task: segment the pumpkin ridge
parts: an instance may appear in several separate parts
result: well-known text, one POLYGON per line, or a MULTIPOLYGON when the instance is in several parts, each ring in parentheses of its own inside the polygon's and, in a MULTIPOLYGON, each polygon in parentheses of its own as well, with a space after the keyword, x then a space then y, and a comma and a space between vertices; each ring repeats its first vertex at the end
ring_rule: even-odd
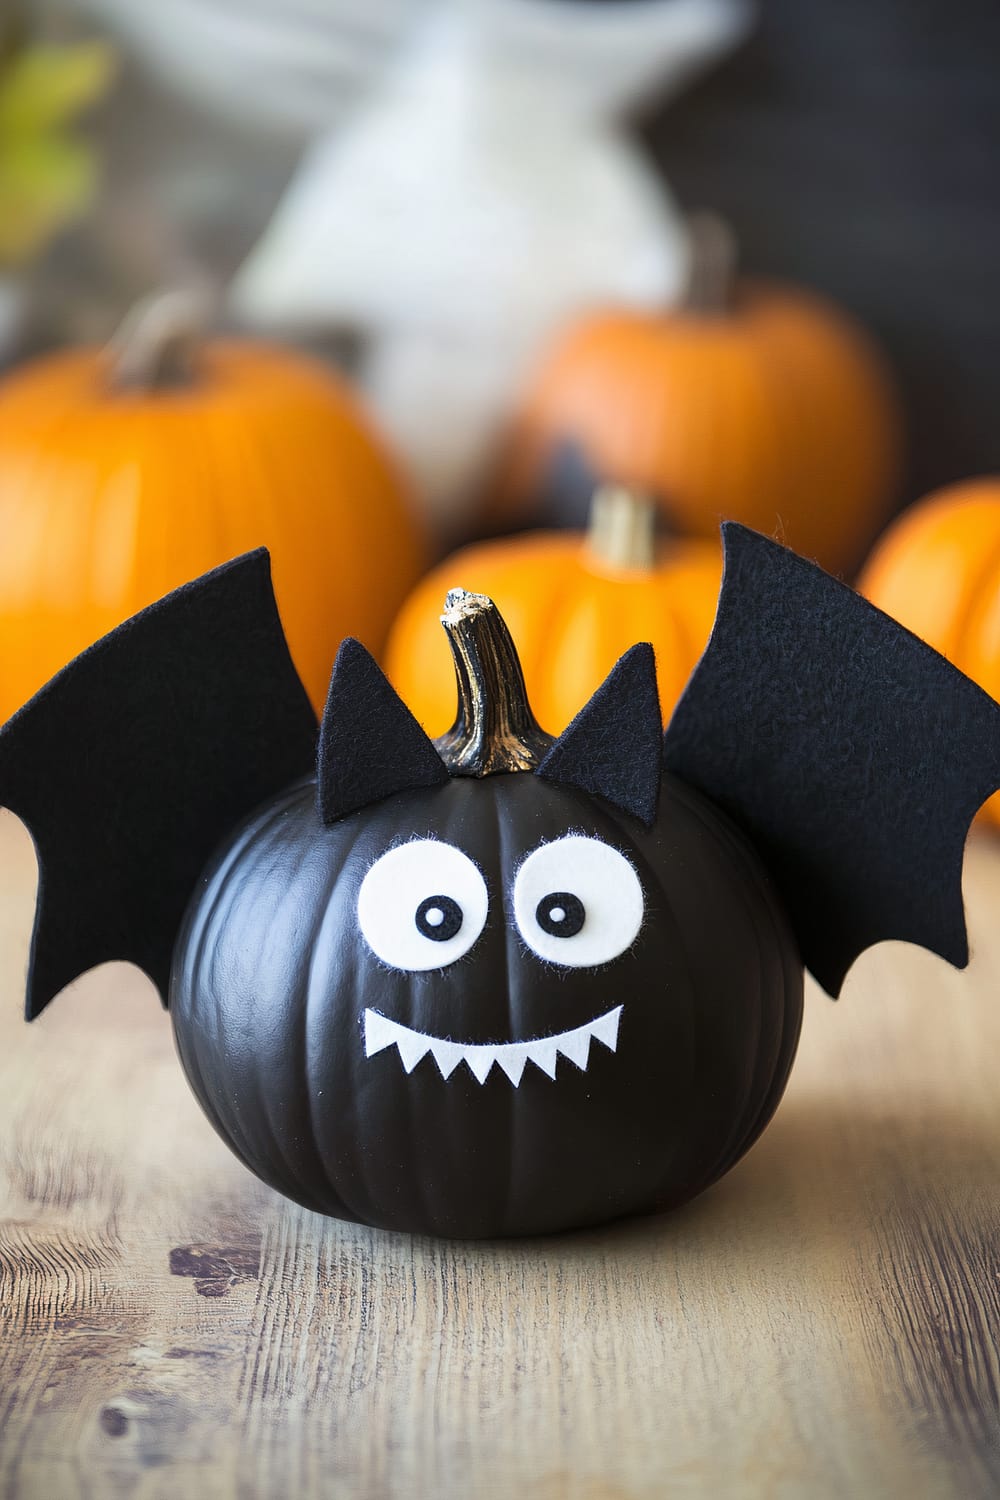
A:
MULTIPOLYGON (((499 908, 498 915, 504 926, 503 963, 503 986, 508 999, 507 1010, 508 1036, 514 1036, 514 1019, 521 1027, 523 1005, 519 980, 525 957, 525 948, 513 920, 513 882, 524 851, 512 849, 513 839, 508 820, 503 814, 501 803, 503 782, 495 781, 491 785, 491 804, 498 870, 508 874, 503 887, 496 892, 494 899, 499 908)), ((506 1170, 503 1174, 505 1188, 500 1219, 507 1234, 512 1221, 512 1207, 515 1196, 516 1164, 535 1148, 531 1131, 525 1141, 523 1113, 516 1108, 517 1090, 509 1089, 505 1112, 506 1170)))
POLYGON ((280 559, 284 550, 281 544, 284 517, 280 515, 272 494, 270 457, 265 429, 253 423, 248 411, 236 407, 229 412, 219 408, 212 412, 207 428, 210 439, 210 465, 213 475, 213 490, 219 490, 219 481, 215 476, 225 474, 225 457, 228 449, 238 455, 240 503, 238 513, 228 516, 216 510, 220 545, 236 554, 265 537, 271 539, 271 549, 280 559))
MULTIPOLYGON (((797 1048, 802 1016, 802 964, 785 920, 778 920, 783 911, 776 891, 741 830, 728 817, 668 772, 664 776, 675 792, 675 801, 685 808, 725 856, 724 866, 746 917, 747 927, 754 935, 756 985, 754 1011, 754 1045, 747 1050, 755 1065, 745 1079, 745 1094, 740 1113, 709 1172, 692 1183, 677 1197, 670 1197, 670 1207, 716 1183, 742 1158, 762 1133, 781 1100, 797 1048), (781 983, 769 982, 765 970, 765 945, 758 926, 762 910, 766 914, 774 953, 782 957, 781 983), (776 1006, 774 1057, 762 1069, 759 1049, 764 1029, 764 1015, 768 1006, 776 1006), (791 944, 793 968, 799 994, 798 1023, 788 1032, 788 995, 785 958, 791 944), (763 1100, 759 1100, 761 1074, 767 1074, 763 1100)), ((702 1043, 703 1028, 696 1029, 696 1048, 702 1043)))
MULTIPOLYGON (((188 449, 193 447, 198 456, 199 483, 191 488, 188 499, 191 521, 185 536, 192 539, 199 552, 199 567, 208 568, 216 556, 236 556, 243 550, 237 537, 238 519, 219 502, 226 489, 226 447, 232 435, 221 410, 213 406, 197 421, 184 414, 180 432, 188 449), (206 521, 208 533, 207 544, 205 539, 206 521)), ((172 497, 164 494, 164 503, 160 511, 161 545, 165 558, 170 556, 171 511, 174 503, 172 497)), ((240 516, 244 515, 245 461, 238 445, 234 445, 239 461, 240 516)), ((157 435, 155 412, 147 408, 145 418, 163 455, 167 445, 164 434, 157 435)), ((252 537, 251 546, 260 545, 261 536, 258 532, 252 537)))
MULTIPOLYGON (((19 508, 28 528, 30 569, 6 546, 12 568, 21 561, 20 576, 15 582, 15 609, 25 597, 31 597, 31 584, 40 592, 43 603, 46 637, 51 633, 53 617, 59 613, 59 595, 58 580, 54 575, 61 563, 55 548, 46 545, 46 521, 53 515, 56 520, 56 536, 65 536, 70 529, 67 525, 67 514, 73 507, 73 468, 79 468, 87 455, 74 448, 72 462, 54 461, 51 454, 35 455, 36 461, 21 482, 23 501, 19 508), (43 503, 39 494, 40 488, 45 496, 43 503)), ((4 662, 5 674, 18 671, 18 656, 4 662)), ((66 414, 65 419, 56 426, 71 431, 74 425, 72 414, 66 414)), ((51 673, 43 669, 35 686, 40 687, 51 673)), ((5 536, 10 534, 12 517, 8 514, 4 528, 5 536)), ((12 486, 12 495, 17 497, 18 489, 12 486)))
MULTIPOLYGON (((765 984, 763 946, 757 924, 760 902, 751 902, 751 891, 746 888, 742 879, 733 878, 733 891, 745 914, 748 928, 753 932, 756 962, 747 966, 754 971, 755 980, 754 989, 747 988, 744 1001, 747 1012, 752 1014, 752 1042, 746 1052, 749 1064, 734 1119, 726 1138, 721 1143, 718 1157, 706 1173, 706 1180, 710 1184, 724 1174, 727 1164, 733 1164, 740 1156, 739 1146, 746 1134, 746 1116, 752 1104, 760 1061, 758 1051, 763 1031, 763 1014, 766 1005, 778 1000, 773 990, 765 984)), ((737 855, 735 842, 728 829, 723 829, 721 841, 731 858, 737 855)), ((696 815, 704 828, 708 826, 708 820, 704 813, 696 809, 696 815)), ((719 829, 714 829, 714 837, 720 838, 719 829)))
MULTIPOLYGON (((184 966, 172 965, 170 990, 167 1008, 172 1012, 175 993, 183 987, 190 990, 193 998, 190 1008, 191 1025, 182 1032, 175 1027, 174 1038, 181 1064, 201 1107, 224 1141, 231 1143, 235 1154, 253 1170, 254 1155, 237 1124, 235 1129, 222 1117, 208 1083, 199 1041, 209 1034, 211 1045, 217 1045, 217 1026, 210 1029, 206 1024, 204 992, 196 985, 183 986, 184 966)), ((175 954, 183 955, 185 967, 198 975, 207 970, 206 957, 215 914, 215 904, 207 908, 199 887, 199 899, 189 906, 176 943, 175 954), (195 936, 193 950, 190 942, 192 932, 195 936)), ((223 873, 227 874, 238 861, 242 845, 239 840, 235 840, 224 856, 223 873)))
MULTIPOLYGON (((318 1001, 316 970, 323 949, 319 939, 330 908, 330 897, 341 877, 355 845, 351 842, 342 850, 335 873, 324 870, 324 888, 329 895, 327 901, 310 912, 309 933, 300 941, 303 952, 296 975, 295 988, 301 995, 301 1004, 291 1012, 290 1041, 294 1039, 302 1061, 301 1098, 306 1128, 286 1143, 301 1154, 305 1140, 309 1160, 298 1163, 291 1159, 281 1136, 288 1132, 276 1131, 270 1116, 271 1160, 281 1161, 284 1180, 296 1183, 298 1201, 308 1204, 317 1203, 316 1178, 321 1180, 323 1206, 334 1200, 347 1218, 363 1222, 364 1215, 350 1202, 348 1190, 328 1161, 318 1126, 314 1069, 318 1060, 313 1054, 313 1020, 318 1001), (313 1185, 306 1179, 312 1174, 313 1185)), ((311 785, 306 794, 305 820, 314 817, 315 792, 311 785)))
MULTIPOLYGON (((245 873, 239 869, 249 850, 258 857, 269 850, 258 848, 263 840, 269 845, 274 830, 286 817, 302 796, 303 783, 298 783, 249 817, 231 843, 210 861, 207 880, 197 894, 177 941, 176 952, 184 955, 186 969, 198 975, 212 970, 208 960, 212 945, 216 942, 218 923, 225 925, 229 913, 224 909, 231 898, 231 884, 234 872, 245 873), (207 890, 214 893, 210 904, 204 899, 207 890), (191 950, 192 930, 196 940, 191 950)), ((196 1078, 202 1086, 194 1089, 200 1102, 211 1097, 211 1091, 205 1091, 201 1054, 198 1048, 190 1045, 191 1038, 206 1034, 204 995, 197 983, 182 986, 193 998, 189 1005, 190 1025, 181 1030, 175 1026, 175 1038, 183 1067, 194 1087, 196 1078)), ((205 1110, 226 1142, 235 1135, 236 1154, 249 1161, 259 1160, 259 1151, 246 1136, 242 1123, 244 1116, 256 1112, 258 1118, 269 1118, 266 1109, 261 1111, 258 1099, 248 1108, 229 1110, 224 1126, 220 1129, 215 1113, 205 1110)), ((175 967, 170 997, 182 985, 175 967)), ((213 1047, 218 1045, 217 1027, 212 1026, 213 1047)))
MULTIPOLYGON (((344 872, 356 847, 356 841, 352 840, 343 850, 333 877, 327 872, 325 887, 328 894, 326 902, 311 913, 311 923, 306 945, 303 1003, 301 1009, 301 1050, 304 1057, 304 1077, 308 1138, 312 1145, 315 1158, 319 1163, 325 1183, 332 1190, 348 1217, 357 1222, 364 1222, 364 1215, 361 1209, 351 1201, 352 1193, 328 1161, 317 1118, 315 1101, 324 1090, 314 1088, 314 1069, 318 1060, 312 1045, 314 1012, 321 998, 329 1003, 329 994, 317 995, 317 990, 329 989, 317 982, 317 968, 321 955, 325 956, 319 939, 330 910, 332 893, 344 876, 344 872)), ((311 816, 317 819, 315 782, 309 782, 307 797, 311 816)), ((301 1186, 302 1193, 309 1193, 308 1183, 301 1186)), ((324 1076, 323 1083, 327 1087, 329 1081, 324 1076)))
MULTIPOLYGON (((53 463, 48 438, 59 431, 73 431, 74 413, 68 410, 49 414, 50 420, 42 425, 46 440, 33 448, 24 442, 23 429, 18 429, 16 408, 10 428, 17 431, 17 465, 13 482, 8 484, 0 471, 0 519, 4 536, 22 535, 27 527, 30 541, 28 555, 19 557, 10 545, 0 548, 4 562, 0 564, 0 621, 10 620, 18 650, 5 655, 0 676, 3 689, 0 720, 39 690, 57 668, 46 643, 51 631, 51 603, 46 607, 42 659, 31 669, 28 640, 19 639, 27 633, 20 618, 25 598, 30 599, 44 575, 44 512, 52 508, 51 485, 38 483, 52 473, 53 463), (12 678, 19 686, 12 692, 9 686, 12 678)), ((3 423, 3 405, 0 401, 0 431, 3 423)))
MULTIPOLYGON (((540 684, 541 694, 546 701, 558 699, 557 686, 561 684, 561 678, 553 663, 555 643, 562 639, 565 628, 564 620, 572 613, 573 584, 578 563, 572 552, 565 559, 566 574, 558 567, 548 572, 544 564, 535 570, 539 587, 535 589, 535 582, 530 573, 526 584, 522 578, 517 580, 519 590, 531 591, 531 597, 544 598, 546 602, 544 631, 535 627, 530 633, 530 663, 532 679, 540 684)), ((543 726, 558 735, 564 726, 558 723, 543 726)))
MULTIPOLYGON (((566 687, 566 662, 567 642, 574 639, 573 621, 581 614, 584 597, 592 582, 574 560, 570 565, 574 572, 569 577, 550 580, 547 593, 550 605, 545 631, 537 631, 535 643, 537 670, 547 696, 555 700, 561 711, 555 716, 566 721, 557 725, 559 733, 586 704, 594 688, 584 689, 582 693, 574 686, 571 702, 566 687)), ((586 655, 574 642, 573 658, 586 655)))
MULTIPOLYGON (((756 912, 750 913, 749 893, 741 880, 740 892, 757 938, 758 975, 758 1025, 753 1054, 757 1068, 751 1084, 757 1085, 761 1069, 760 1046, 765 1005, 770 1001, 781 1010, 776 1031, 774 1054, 765 1070, 769 1076, 763 1099, 749 1122, 741 1115, 739 1137, 722 1156, 710 1181, 716 1181, 742 1158, 762 1133, 781 1100, 797 1049, 803 1016, 801 962, 788 929, 788 920, 778 921, 782 910, 779 895, 739 829, 723 825, 728 851, 760 897, 756 912), (788 985, 769 982, 765 970, 765 946, 760 939, 758 923, 760 907, 766 912, 774 942, 774 952, 784 957, 790 944, 794 953, 797 987, 800 993, 797 1020, 791 1032, 788 1026, 788 985)), ((692 803, 694 812, 704 823, 708 822, 705 810, 692 803)), ((760 1090, 752 1086, 748 1091, 751 1102, 760 1090)))

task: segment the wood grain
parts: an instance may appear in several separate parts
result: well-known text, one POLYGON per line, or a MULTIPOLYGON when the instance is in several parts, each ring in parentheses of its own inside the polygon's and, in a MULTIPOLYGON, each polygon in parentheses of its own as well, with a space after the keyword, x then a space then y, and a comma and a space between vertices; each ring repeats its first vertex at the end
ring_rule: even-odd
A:
POLYGON ((313 1218, 257 1185, 215 1139, 182 1081, 164 1012, 137 972, 111 965, 82 980, 29 1029, 19 1019, 35 870, 28 835, 5 813, 0 826, 0 1488, 4 1500, 353 1497, 513 1497, 525 1500, 659 1500, 668 1497, 995 1497, 1000 1487, 1000 843, 974 839, 966 868, 974 961, 965 975, 918 951, 891 944, 862 957, 837 1006, 810 990, 802 1048, 786 1099, 765 1138, 721 1185, 677 1215, 577 1237, 475 1246, 388 1235, 313 1218))

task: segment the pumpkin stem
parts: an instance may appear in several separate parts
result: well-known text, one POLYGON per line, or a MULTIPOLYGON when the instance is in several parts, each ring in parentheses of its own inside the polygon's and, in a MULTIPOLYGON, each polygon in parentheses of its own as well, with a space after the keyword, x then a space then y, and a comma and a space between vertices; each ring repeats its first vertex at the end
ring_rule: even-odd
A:
POLYGON ((724 314, 732 308, 738 258, 738 248, 734 232, 722 217, 709 211, 700 211, 688 217, 689 262, 686 288, 682 301, 684 311, 705 316, 724 314))
POLYGON ((585 544, 592 560, 602 568, 617 571, 651 571, 655 565, 656 545, 656 506, 652 500, 622 486, 610 485, 598 488, 592 499, 585 544))
POLYGON ((535 770, 554 740, 539 727, 529 705, 522 669, 511 635, 498 609, 490 598, 458 588, 448 591, 441 621, 447 633, 456 671, 459 710, 453 727, 434 743, 451 774, 481 777, 499 773, 535 770))
POLYGON ((109 381, 113 391, 131 390, 152 391, 193 384, 197 377, 197 348, 206 313, 206 299, 192 290, 175 289, 155 293, 135 304, 125 317, 109 343, 111 362, 109 381))

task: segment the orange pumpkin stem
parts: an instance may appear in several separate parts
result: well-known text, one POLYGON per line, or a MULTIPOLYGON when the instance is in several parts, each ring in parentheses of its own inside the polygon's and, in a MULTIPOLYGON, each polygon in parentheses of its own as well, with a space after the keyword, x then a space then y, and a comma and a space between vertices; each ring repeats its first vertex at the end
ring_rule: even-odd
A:
POLYGON ((447 633, 455 666, 458 694, 457 718, 449 732, 434 742, 451 774, 479 777, 495 774, 535 770, 554 740, 540 728, 529 705, 522 668, 508 628, 494 602, 486 596, 458 588, 448 591, 441 621, 447 633))
POLYGON ((151 391, 191 385, 197 380, 197 351, 206 316, 205 299, 186 289, 156 293, 136 304, 127 315, 110 341, 109 350, 111 361, 109 383, 112 389, 151 391))
POLYGON ((730 312, 733 306, 738 254, 736 238, 731 228, 721 216, 706 210, 691 214, 688 221, 689 262, 686 288, 682 300, 683 310, 701 316, 723 315, 730 312))
POLYGON ((652 500, 621 486, 600 487, 595 493, 591 504, 585 547, 592 561, 603 570, 652 572, 656 561, 656 505, 652 500))

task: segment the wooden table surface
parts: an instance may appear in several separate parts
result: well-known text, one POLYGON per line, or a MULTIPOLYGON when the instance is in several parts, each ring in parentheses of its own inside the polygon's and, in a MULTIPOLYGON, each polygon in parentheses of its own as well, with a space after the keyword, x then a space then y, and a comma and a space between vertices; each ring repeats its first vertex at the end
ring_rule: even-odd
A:
POLYGON ((660 1500, 664 1497, 997 1497, 1000 1481, 1000 841, 974 837, 967 858, 966 897, 975 959, 964 975, 918 950, 887 944, 861 958, 837 1006, 810 987, 800 1056, 778 1117, 748 1158, 715 1189, 677 1215, 554 1240, 473 1245, 412 1239, 323 1220, 291 1206, 250 1178, 206 1125, 179 1071, 167 1019, 145 978, 119 964, 88 975, 29 1029, 20 1021, 21 989, 33 903, 34 855, 24 829, 3 813, 0 843, 0 1495, 38 1500, 203 1497, 576 1500, 660 1500))

